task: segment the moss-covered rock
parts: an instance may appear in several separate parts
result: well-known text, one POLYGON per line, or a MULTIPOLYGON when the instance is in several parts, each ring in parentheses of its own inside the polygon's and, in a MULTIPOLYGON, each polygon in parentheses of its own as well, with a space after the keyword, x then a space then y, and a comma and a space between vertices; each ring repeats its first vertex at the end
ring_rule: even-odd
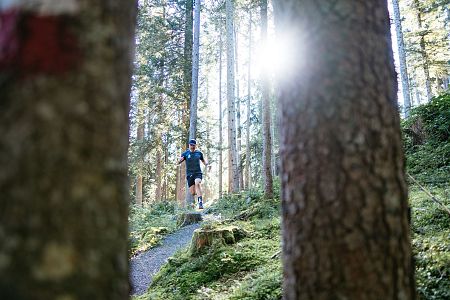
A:
POLYGON ((199 213, 190 212, 186 212, 179 215, 177 219, 177 227, 181 227, 186 226, 192 224, 198 223, 198 222, 202 221, 202 215, 199 213))
POLYGON ((195 230, 192 239, 190 250, 190 255, 195 255, 200 252, 209 247, 219 245, 228 245, 233 244, 241 239, 246 236, 246 232, 238 227, 236 226, 221 226, 216 228, 203 228, 195 230))

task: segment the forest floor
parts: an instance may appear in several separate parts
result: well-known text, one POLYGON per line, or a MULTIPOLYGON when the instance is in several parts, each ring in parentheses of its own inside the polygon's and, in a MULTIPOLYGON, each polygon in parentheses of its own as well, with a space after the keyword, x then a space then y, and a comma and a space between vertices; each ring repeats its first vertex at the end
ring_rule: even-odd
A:
POLYGON ((130 282, 132 290, 131 295, 140 295, 145 292, 152 281, 153 275, 157 273, 160 269, 167 261, 176 251, 185 247, 190 243, 194 230, 200 227, 200 224, 193 224, 184 227, 164 238, 161 245, 139 254, 130 260, 130 282))

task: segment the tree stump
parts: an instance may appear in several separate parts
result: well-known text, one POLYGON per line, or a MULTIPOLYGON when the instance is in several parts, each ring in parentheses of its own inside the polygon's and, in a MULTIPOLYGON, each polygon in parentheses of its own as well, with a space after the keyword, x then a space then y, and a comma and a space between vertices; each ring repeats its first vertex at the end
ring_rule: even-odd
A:
POLYGON ((177 223, 177 227, 181 227, 192 224, 202 221, 202 217, 200 213, 182 213, 182 214, 178 216, 177 223))
POLYGON ((233 244, 248 235, 245 231, 240 228, 236 226, 222 226, 224 227, 212 228, 206 228, 196 229, 194 232, 191 243, 190 250, 191 255, 194 255, 200 252, 209 247, 229 244, 233 244))

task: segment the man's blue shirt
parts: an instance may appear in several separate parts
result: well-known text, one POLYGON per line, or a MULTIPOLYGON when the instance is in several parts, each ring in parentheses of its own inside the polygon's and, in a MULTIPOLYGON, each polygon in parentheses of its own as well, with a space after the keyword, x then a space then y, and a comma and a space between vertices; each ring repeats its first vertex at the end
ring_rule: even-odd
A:
POLYGON ((184 152, 183 152, 181 156, 185 158, 186 166, 186 175, 189 176, 195 174, 202 173, 200 166, 200 160, 204 160, 203 155, 198 149, 193 152, 192 153, 189 149, 184 152))

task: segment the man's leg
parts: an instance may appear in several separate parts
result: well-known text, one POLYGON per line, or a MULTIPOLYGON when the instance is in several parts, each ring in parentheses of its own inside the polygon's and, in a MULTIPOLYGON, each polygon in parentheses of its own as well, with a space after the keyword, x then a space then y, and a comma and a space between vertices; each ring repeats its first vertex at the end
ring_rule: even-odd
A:
POLYGON ((202 192, 201 184, 202 180, 201 178, 196 178, 195 181, 195 189, 198 199, 198 204, 200 209, 203 209, 202 192))
POLYGON ((192 203, 187 204, 193 207, 194 209, 195 207, 195 182, 192 177, 192 174, 191 177, 188 177, 188 181, 189 191, 192 196, 192 203))

